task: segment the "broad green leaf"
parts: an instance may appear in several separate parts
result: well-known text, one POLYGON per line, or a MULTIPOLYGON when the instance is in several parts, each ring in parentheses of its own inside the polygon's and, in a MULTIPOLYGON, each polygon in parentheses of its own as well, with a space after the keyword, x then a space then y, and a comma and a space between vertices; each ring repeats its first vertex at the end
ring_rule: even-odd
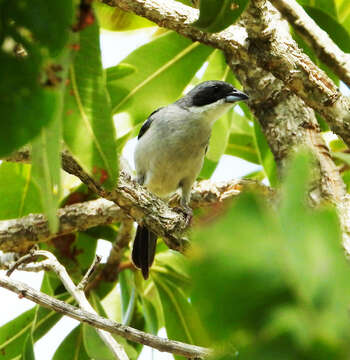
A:
POLYGON ((89 358, 103 360, 114 360, 115 358, 112 352, 105 344, 101 339, 94 328, 86 324, 83 324, 83 335, 84 347, 89 358))
POLYGON ((0 327, 0 360, 8 360, 12 359, 21 353, 22 348, 26 338, 31 329, 31 328, 35 313, 35 307, 34 307, 15 318, 4 325, 0 327))
POLYGON ((259 164, 259 159, 257 151, 255 145, 254 141, 254 137, 251 135, 242 134, 238 133, 231 133, 230 135, 228 144, 225 153, 234 156, 238 157, 256 164, 259 164))
POLYGON ((151 270, 157 273, 164 275, 170 281, 175 284, 180 288, 187 294, 189 290, 190 286, 189 265, 187 259, 183 255, 173 251, 167 251, 157 254, 155 262, 151 270))
MULTIPOLYGON (((96 355, 91 357, 101 358, 97 355, 99 347, 102 350, 102 353, 108 360, 110 351, 101 339, 95 329, 85 324, 83 325, 87 328, 83 328, 85 348, 90 355, 95 354, 96 355), (91 349, 95 343, 97 345, 98 349, 91 349), (91 340, 93 344, 86 344, 86 342, 91 340)), ((123 347, 130 359, 136 359, 138 355, 138 351, 125 339, 117 335, 113 335, 117 342, 123 347)), ((104 307, 95 291, 91 295, 90 300, 94 308, 100 316, 107 317, 107 314, 104 307)))
POLYGON ((64 81, 62 74, 62 64, 54 58, 65 48, 68 41, 68 37, 73 18, 73 6, 71 0, 65 0, 61 2, 49 4, 43 0, 32 1, 24 0, 22 1, 2 1, 0 5, 1 20, 0 25, 2 32, 1 43, 6 38, 7 44, 3 43, 0 52, 0 76, 2 80, 0 87, 0 112, 6 121, 2 121, 0 128, 0 156, 7 155, 27 142, 39 133, 40 129, 54 119, 57 99, 54 89, 60 82, 64 81), (14 56, 14 47, 16 43, 21 44, 25 49, 28 55, 24 57, 14 56))
POLYGON ((6 219, 19 218, 29 214, 30 213, 42 213, 42 206, 40 201, 38 189, 32 180, 31 165, 16 163, 12 163, 2 162, 0 165, 0 195, 1 199, 0 206, 0 219, 6 219))
POLYGON ((54 355, 52 360, 67 360, 67 355, 71 356, 72 359, 83 360, 90 360, 90 358, 86 352, 83 343, 82 325, 79 325, 71 331, 65 338, 57 349, 54 355))
MULTIPOLYGON (((21 353, 25 340, 32 328, 35 316, 37 316, 33 335, 34 342, 38 340, 59 321, 62 315, 56 312, 40 307, 37 313, 37 307, 34 307, 27 311, 0 327, 0 360, 9 360, 14 358, 21 353)), ((69 302, 67 303, 72 303, 74 299, 70 298, 66 293, 57 297, 61 300, 69 302)))
POLYGON ((253 127, 249 122, 250 121, 247 117, 242 115, 235 111, 232 115, 232 118, 230 130, 231 133, 242 134, 248 135, 252 136, 254 132, 253 127))
POLYGON ((121 295, 122 321, 123 325, 130 325, 131 319, 132 319, 136 302, 136 294, 134 282, 133 277, 133 272, 125 270, 119 274, 119 280, 121 295))
POLYGON ((2 11, 3 10, 9 18, 15 21, 17 26, 21 26, 31 31, 34 40, 38 41, 42 45, 48 48, 52 56, 56 56, 58 52, 62 50, 66 44, 69 38, 69 33, 74 20, 73 13, 74 9, 72 0, 62 0, 58 2, 49 2, 45 0, 23 0, 19 2, 17 1, 4 2, 2 11), (55 33, 55 37, 51 35, 55 33))
POLYGON ((78 262, 80 268, 84 273, 88 269, 94 260, 95 259, 97 243, 98 238, 89 235, 84 232, 78 232, 77 235, 76 240, 74 244, 77 254, 76 259, 78 262))
POLYGON ((146 44, 138 48, 123 60, 121 61, 134 67, 137 71, 131 76, 114 81, 110 81, 107 77, 108 87, 111 98, 114 113, 128 112, 131 119, 134 124, 142 122, 158 107, 167 105, 177 99, 213 50, 206 46, 191 41, 173 32, 167 32, 146 44))
POLYGON ((341 248, 340 229, 334 211, 328 209, 316 210, 308 208, 306 203, 308 184, 308 158, 299 155, 291 164, 280 197, 282 202, 273 209, 255 195, 246 193, 239 198, 220 220, 193 233, 193 257, 191 271, 194 286, 191 298, 192 303, 198 310, 213 340, 217 342, 214 347, 226 348, 225 340, 235 346, 242 358, 276 359, 276 355, 288 359, 319 359, 321 353, 323 359, 345 359, 349 352, 348 344, 350 325, 346 316, 350 291, 348 280, 349 269, 341 248), (288 357, 284 356, 286 347, 288 357))
POLYGON ((117 80, 123 78, 132 74, 136 72, 136 68, 134 66, 127 64, 121 63, 117 65, 106 69, 106 75, 108 79, 109 82, 117 80))
POLYGON ((341 152, 332 152, 332 156, 337 159, 341 160, 343 162, 348 165, 350 165, 350 154, 341 152))
MULTIPOLYGON (((58 321, 62 318, 62 314, 58 313, 55 311, 50 310, 43 307, 38 306, 36 316, 35 322, 33 330, 33 338, 35 342, 42 338, 48 331, 54 327, 58 321)), ((57 296, 58 299, 66 302, 72 304, 74 300, 69 294, 65 292, 57 296)), ((45 286, 43 282, 42 289, 47 289, 47 283, 45 286)), ((46 273, 44 277, 45 279, 46 273)))
POLYGON ((35 360, 34 350, 32 334, 30 333, 29 333, 26 338, 24 343, 22 355, 22 360, 35 360))
POLYGON ((259 161, 262 165, 266 175, 269 181, 271 186, 275 187, 278 183, 277 170, 276 163, 273 155, 269 147, 265 137, 261 129, 260 123, 256 120, 254 123, 254 131, 256 147, 259 158, 259 161))
POLYGON ((116 7, 109 6, 106 4, 99 2, 94 2, 94 6, 99 23, 101 27, 107 30, 114 31, 128 31, 146 27, 155 26, 155 24, 145 18, 124 11, 116 7))
POLYGON ((58 108, 56 108, 54 119, 46 126, 42 128, 37 138, 32 143, 32 177, 37 186, 40 191, 40 196, 45 215, 47 216, 49 222, 50 232, 55 233, 58 228, 58 222, 57 211, 61 193, 60 172, 61 167, 60 154, 61 132, 61 122, 62 104, 59 104, 59 99, 57 99, 58 108))
POLYGON ((199 19, 191 25, 193 25, 201 29, 208 32, 218 32, 224 29, 234 23, 239 17, 244 10, 250 0, 224 0, 220 1, 212 0, 200 0, 200 10, 199 19))
MULTIPOLYGON (((196 311, 190 303, 188 298, 184 293, 181 288, 167 278, 167 276, 153 272, 152 277, 157 288, 161 300, 163 311, 166 329, 168 337, 174 340, 182 341, 187 343, 199 345, 208 345, 208 340, 196 311)), ((176 356, 177 359, 181 359, 181 357, 176 356)))
POLYGON ((337 0, 298 0, 299 3, 303 6, 312 6, 316 8, 321 9, 325 12, 329 14, 331 16, 335 18, 337 17, 337 11, 335 2, 339 1, 337 0))
MULTIPOLYGON (((89 358, 103 360, 114 360, 115 358, 114 354, 111 351, 105 344, 97 333, 95 328, 91 327, 87 324, 83 324, 83 340, 85 349, 87 354, 88 354, 89 358)), ((132 346, 128 344, 126 340, 120 337, 115 336, 116 340, 123 346, 127 354, 131 360, 136 360, 138 355, 136 351, 132 346)))
POLYGON ((142 297, 141 302, 142 300, 142 304, 144 315, 146 322, 146 331, 154 335, 157 335, 159 328, 159 323, 158 319, 157 312, 152 302, 147 299, 146 297, 142 297))
POLYGON ((116 143, 110 102, 105 83, 105 76, 102 67, 99 43, 99 31, 98 24, 94 24, 79 32, 80 40, 80 47, 69 70, 69 83, 66 88, 64 126, 63 131, 65 143, 84 169, 98 181, 109 189, 115 186, 118 173, 118 167, 116 143))
POLYGON ((327 13, 321 8, 316 8, 312 6, 304 6, 305 11, 309 14, 322 29, 326 31, 332 40, 345 52, 350 52, 350 33, 335 19, 327 13))

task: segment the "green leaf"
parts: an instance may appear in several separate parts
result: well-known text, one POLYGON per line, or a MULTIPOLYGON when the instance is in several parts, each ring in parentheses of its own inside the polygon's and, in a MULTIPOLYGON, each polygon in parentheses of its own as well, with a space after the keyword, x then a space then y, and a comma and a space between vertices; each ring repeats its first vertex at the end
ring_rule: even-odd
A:
POLYGON ((12 359, 21 353, 22 348, 26 338, 31 329, 31 328, 35 313, 35 307, 34 307, 15 318, 4 325, 0 327, 0 360, 8 360, 12 359))
POLYGON ((147 299, 146 297, 142 297, 141 302, 142 300, 142 305, 146 322, 146 331, 154 335, 157 335, 159 328, 159 323, 158 319, 157 312, 152 302, 147 299))
MULTIPOLYGON (((157 288, 161 300, 163 311, 166 329, 168 337, 174 340, 182 341, 187 343, 199 345, 207 345, 208 343, 207 337, 203 329, 197 313, 180 287, 168 279, 168 277, 158 272, 157 273, 153 272, 152 277, 157 288)), ((181 359, 178 356, 176 358, 181 359)))
POLYGON ((225 153, 234 156, 238 157, 256 164, 259 164, 259 159, 257 151, 255 145, 254 141, 254 137, 251 135, 242 134, 238 133, 231 133, 230 135, 228 144, 225 153))
POLYGON ((111 98, 113 109, 113 114, 127 111, 134 124, 142 122, 156 109, 161 106, 167 105, 177 99, 213 50, 206 46, 191 41, 173 32, 167 32, 146 44, 138 48, 123 60, 122 63, 126 63, 134 67, 137 71, 131 76, 114 81, 110 81, 107 77, 108 87, 111 98), (156 52, 157 56, 153 56, 156 52))
POLYGON ((101 339, 94 328, 86 324, 83 324, 83 337, 84 345, 87 355, 88 353, 89 358, 103 360, 114 360, 115 358, 112 352, 105 344, 101 339))
POLYGON ((273 155, 269 147, 265 137, 261 129, 261 127, 258 121, 254 121, 254 131, 256 147, 259 158, 259 162, 263 165, 263 168, 268 179, 270 183, 273 187, 277 186, 278 182, 277 171, 276 163, 273 155))
POLYGON ((32 180, 31 165, 16 163, 12 163, 2 162, 0 165, 0 196, 2 200, 0 203, 0 219, 6 219, 19 218, 29 214, 30 213, 42 213, 42 207, 39 196, 39 192, 32 180))
POLYGON ((132 319, 135 305, 135 297, 136 297, 134 281, 132 271, 122 271, 119 275, 119 280, 121 295, 122 322, 123 325, 130 325, 131 319, 132 319))
POLYGON ((73 19, 73 6, 71 0, 63 0, 62 2, 49 4, 43 0, 32 1, 24 0, 22 1, 3 1, 0 5, 1 21, 0 26, 2 30, 0 60, 0 76, 3 80, 0 86, 0 110, 3 117, 6 121, 1 122, 0 131, 0 156, 7 155, 19 147, 25 144, 39 133, 40 129, 51 121, 55 115, 57 97, 53 90, 56 86, 55 82, 51 84, 48 74, 59 83, 64 80, 61 71, 63 66, 52 56, 58 56, 61 51, 65 49, 69 36, 70 27, 73 19), (22 45, 28 55, 24 57, 14 56, 14 47, 16 43, 22 45), (4 38, 9 43, 5 47, 4 38))
MULTIPOLYGON (((35 342, 42 338, 49 330, 53 328, 62 317, 62 314, 56 312, 42 307, 38 306, 36 316, 35 322, 33 330, 33 338, 35 342)), ((66 292, 55 296, 58 299, 64 301, 71 304, 75 300, 66 292)), ((42 288, 48 290, 47 286, 43 281, 42 288)), ((45 279, 46 273, 44 277, 45 279)), ((45 292, 48 293, 50 292, 45 292)))
POLYGON ((30 333, 29 333, 26 338, 24 344, 22 355, 22 359, 25 360, 35 360, 34 350, 32 334, 30 333))
POLYGON ((84 169, 95 178, 95 180, 109 189, 113 188, 116 184, 118 173, 118 166, 115 135, 109 97, 106 89, 104 73, 102 67, 99 43, 99 30, 97 24, 93 24, 80 32, 80 48, 69 70, 69 83, 66 90, 65 105, 64 127, 63 131, 65 143, 84 169))
POLYGON ((68 353, 72 359, 86 360, 90 360, 90 358, 86 352, 83 343, 82 325, 79 325, 73 329, 65 338, 57 349, 54 355, 52 360, 67 360, 68 353))
POLYGON ((82 272, 86 271, 91 265, 95 258, 98 238, 91 236, 84 232, 78 232, 76 240, 74 244, 76 253, 77 253, 76 259, 82 272))
POLYGON ((53 121, 41 130, 38 137, 32 142, 32 174, 33 180, 36 184, 38 189, 40 189, 40 196, 45 215, 47 216, 51 233, 55 233, 57 231, 59 223, 58 222, 57 212, 61 194, 60 171, 61 167, 60 154, 61 130, 61 114, 62 112, 61 105, 56 111, 53 121))
POLYGON ((327 32, 331 39, 345 52, 350 52, 350 33, 335 19, 323 10, 323 9, 310 6, 304 6, 305 11, 311 16, 320 27, 327 32))
POLYGON ((136 72, 136 68, 133 66, 129 64, 120 63, 117 65, 106 69, 106 75, 109 82, 112 81, 118 80, 122 78, 126 77, 136 72))
MULTIPOLYGON (((62 315, 54 311, 37 306, 21 314, 17 317, 0 327, 0 360, 9 360, 14 358, 21 353, 25 340, 29 333, 31 332, 35 317, 36 316, 35 325, 33 331, 33 337, 34 341, 39 340, 44 335, 61 319, 62 315)), ((72 303, 73 299, 66 293, 58 296, 58 299, 72 303)))
MULTIPOLYGON (((95 328, 91 327, 87 324, 83 324, 83 340, 85 349, 87 354, 88 354, 89 358, 101 360, 114 360, 115 358, 114 354, 111 351, 105 344, 97 333, 95 328)), ((120 345, 122 345, 127 354, 131 360, 136 359, 138 355, 136 351, 132 346, 128 344, 126 340, 118 336, 114 336, 120 345)))
POLYGON ((107 30, 112 31, 128 31, 148 27, 155 26, 155 24, 143 17, 138 16, 124 11, 116 7, 109 6, 100 2, 94 2, 94 6, 99 23, 101 27, 107 30))
POLYGON ((197 309, 212 338, 216 343, 213 347, 227 348, 226 342, 235 346, 242 358, 276 359, 276 354, 285 354, 284 349, 288 348, 288 359, 318 359, 322 352, 322 359, 337 358, 346 358, 348 351, 347 345, 350 336, 346 335, 350 329, 350 325, 346 316, 350 289, 348 282, 348 267, 341 247, 340 229, 334 210, 308 208, 306 202, 310 176, 310 158, 299 154, 290 165, 277 208, 272 208, 256 195, 247 193, 242 195, 218 221, 194 232, 191 273, 194 285, 190 301, 197 309))
POLYGON ((224 0, 220 1, 212 0, 200 0, 200 12, 199 19, 191 25, 208 32, 218 32, 233 24, 239 17, 244 10, 250 0, 224 0))
POLYGON ((62 0, 58 2, 49 2, 45 0, 22 0, 24 1, 5 2, 4 7, 8 17, 16 22, 16 26, 22 26, 32 32, 32 37, 42 45, 48 48, 52 56, 56 56, 58 52, 62 50, 66 44, 69 38, 69 34, 74 19, 73 16, 73 0, 62 0), (55 33, 55 37, 51 35, 55 33))
POLYGON ((341 160, 343 162, 348 165, 350 165, 350 154, 341 152, 332 152, 332 156, 337 159, 341 160))

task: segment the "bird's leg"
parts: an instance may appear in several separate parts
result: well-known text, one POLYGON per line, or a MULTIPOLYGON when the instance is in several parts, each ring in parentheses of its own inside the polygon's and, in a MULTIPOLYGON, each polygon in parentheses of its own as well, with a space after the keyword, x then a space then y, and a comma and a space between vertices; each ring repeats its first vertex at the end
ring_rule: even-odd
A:
POLYGON ((193 182, 184 180, 181 183, 182 196, 180 201, 181 209, 181 210, 185 215, 186 220, 186 224, 189 225, 191 221, 193 216, 193 212, 192 208, 189 207, 189 205, 191 190, 193 182))

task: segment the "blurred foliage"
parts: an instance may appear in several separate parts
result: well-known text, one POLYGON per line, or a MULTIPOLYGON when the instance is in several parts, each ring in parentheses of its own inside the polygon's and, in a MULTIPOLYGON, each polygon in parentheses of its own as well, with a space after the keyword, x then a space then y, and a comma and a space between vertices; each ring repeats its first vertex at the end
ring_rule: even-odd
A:
MULTIPOLYGON (((147 281, 127 266, 119 275, 118 283, 103 281, 88 295, 91 303, 99 314, 154 334, 165 328, 169 338, 216 349, 215 359, 346 359, 350 356, 348 307, 349 301, 348 268, 343 255, 338 223, 334 211, 330 209, 310 210, 305 203, 308 180, 308 159, 302 155, 295 159, 285 180, 280 185, 276 172, 276 164, 262 130, 246 104, 239 104, 215 123, 200 178, 211 178, 223 154, 230 155, 260 166, 258 170, 246 174, 246 178, 268 181, 272 187, 281 187, 280 202, 273 208, 256 194, 248 193, 222 208, 208 210, 221 215, 208 224, 205 215, 198 211, 198 226, 191 234, 195 246, 190 260, 158 243, 156 259, 147 281)), ((45 1, 41 0, 0 0, 0 110, 4 121, 0 121, 0 156, 4 157, 25 144, 32 146, 33 164, 0 163, 0 220, 10 219, 43 212, 48 216, 52 231, 57 225, 56 208, 96 198, 85 186, 71 187, 69 181, 61 182, 60 151, 63 145, 69 149, 83 168, 108 190, 117 183, 118 157, 128 140, 136 136, 143 121, 157 108, 173 102, 189 89, 202 81, 213 79, 225 80, 240 89, 240 85, 228 67, 222 52, 184 38, 171 31, 155 31, 148 42, 137 48, 114 66, 103 70, 100 49, 100 31, 129 32, 155 25, 147 20, 95 1, 92 7, 87 0, 83 12, 78 0, 45 1)), ((0 359, 34 359, 33 344, 45 335, 62 317, 58 313, 36 306, 0 327, 0 359)), ((118 236, 119 224, 112 224, 54 238, 40 247, 53 252, 66 267, 74 281, 78 283, 94 259, 99 239, 114 243, 118 236)), ((350 52, 350 2, 346 0, 300 0, 306 11, 344 51, 350 52)), ((111 354, 92 328, 80 324, 68 334, 56 350, 53 359, 111 359, 111 354)), ((200 14, 195 26, 210 32, 220 31, 236 21, 247 4, 248 0, 200 0, 200 14)), ((346 185, 350 188, 350 157, 348 147, 336 138, 330 144, 332 157, 340 168, 346 185)), ((40 290, 63 301, 74 303, 54 274, 46 273, 40 290)), ((339 85, 338 77, 321 62, 311 48, 291 28, 291 33, 310 58, 339 85)), ((132 360, 139 356, 143 346, 119 339, 132 360)), ((130 253, 128 248, 122 258, 123 265, 129 263, 130 253)), ((328 131, 327 123, 318 116, 322 131, 328 131)), ((181 0, 188 5, 197 5, 188 0, 181 0)))
POLYGON ((232 352, 232 343, 239 354, 238 359, 347 359, 350 353, 348 308, 350 297, 348 278, 350 270, 343 253, 339 226, 335 211, 330 209, 311 210, 306 204, 306 192, 308 181, 308 157, 299 155, 290 166, 290 170, 282 187, 281 201, 276 209, 269 207, 263 199, 254 194, 243 194, 226 212, 220 220, 193 232, 194 249, 191 270, 193 285, 191 299, 214 343, 221 353, 228 345, 228 351, 232 352))

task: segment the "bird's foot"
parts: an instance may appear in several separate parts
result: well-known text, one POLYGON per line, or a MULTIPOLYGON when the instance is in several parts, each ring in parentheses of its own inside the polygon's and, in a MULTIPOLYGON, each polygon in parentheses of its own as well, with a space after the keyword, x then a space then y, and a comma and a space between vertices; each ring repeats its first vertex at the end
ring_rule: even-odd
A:
POLYGON ((173 210, 179 213, 184 215, 185 217, 186 227, 189 226, 193 217, 193 210, 188 206, 184 206, 180 207, 177 207, 173 208, 173 210))

